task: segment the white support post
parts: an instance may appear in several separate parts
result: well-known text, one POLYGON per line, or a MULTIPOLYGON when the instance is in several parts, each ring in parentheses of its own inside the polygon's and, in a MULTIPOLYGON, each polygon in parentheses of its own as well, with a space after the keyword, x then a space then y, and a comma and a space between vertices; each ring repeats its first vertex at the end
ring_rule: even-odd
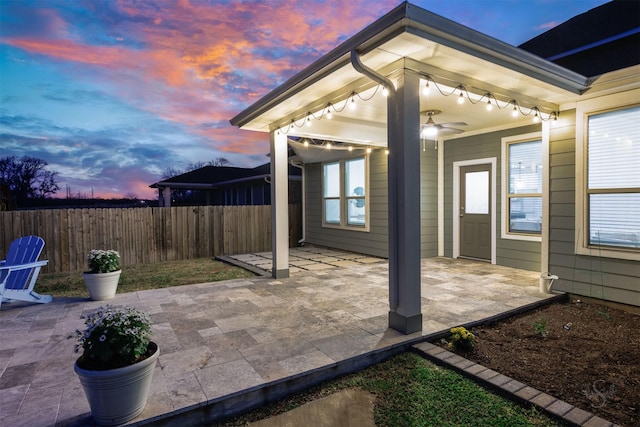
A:
POLYGON ((389 164, 388 178, 389 184, 388 199, 389 221, 389 298, 390 302, 389 327, 406 334, 422 331, 421 294, 420 209, 420 163, 419 146, 420 118, 419 75, 405 71, 396 81, 396 90, 388 96, 388 126, 389 164))
POLYGON ((272 276, 275 278, 284 278, 289 277, 289 229, 288 206, 288 147, 286 135, 276 131, 272 131, 270 135, 271 177, 272 249, 272 276))

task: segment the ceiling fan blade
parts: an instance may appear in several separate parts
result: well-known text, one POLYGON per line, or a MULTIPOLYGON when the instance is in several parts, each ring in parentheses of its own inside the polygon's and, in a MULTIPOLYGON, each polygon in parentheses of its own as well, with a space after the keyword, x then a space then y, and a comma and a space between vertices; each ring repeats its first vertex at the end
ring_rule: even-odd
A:
POLYGON ((441 133, 455 134, 459 134, 464 132, 464 130, 455 128, 446 127, 442 127, 439 129, 441 133))
POLYGON ((468 126, 468 124, 464 122, 450 122, 446 123, 442 123, 439 125, 447 127, 448 126, 468 126))

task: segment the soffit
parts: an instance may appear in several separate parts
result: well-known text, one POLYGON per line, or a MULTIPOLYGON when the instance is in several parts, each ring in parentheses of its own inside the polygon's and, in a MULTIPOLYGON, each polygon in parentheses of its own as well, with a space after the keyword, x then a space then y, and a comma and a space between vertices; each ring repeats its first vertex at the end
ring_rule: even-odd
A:
MULTIPOLYGON (((420 17, 417 21, 408 19, 388 27, 372 40, 339 47, 301 73, 295 82, 288 82, 231 120, 243 129, 266 132, 279 129, 290 135, 374 145, 386 145, 386 98, 375 92, 377 84, 354 69, 350 61, 349 49, 361 49, 361 60, 367 67, 392 80, 405 69, 433 79, 445 93, 451 93, 459 83, 478 98, 489 91, 500 100, 504 107, 513 98, 527 111, 535 105, 545 112, 558 111, 558 104, 577 99, 576 90, 580 77, 528 53, 453 23, 436 22, 440 18, 425 11, 419 11, 420 17), (310 112, 315 118, 321 117, 329 102, 340 111, 331 119, 311 120, 312 127, 302 126, 310 112), (351 111, 344 105, 355 90, 358 94, 356 111, 351 111), (424 23, 431 20, 433 27, 424 23)), ((437 109, 443 112, 435 118, 437 123, 450 122, 466 122, 465 131, 470 132, 511 126, 521 123, 531 123, 531 118, 511 117, 511 107, 487 114, 481 105, 457 105, 457 96, 443 96, 432 89, 432 95, 421 97, 421 110, 437 109)))

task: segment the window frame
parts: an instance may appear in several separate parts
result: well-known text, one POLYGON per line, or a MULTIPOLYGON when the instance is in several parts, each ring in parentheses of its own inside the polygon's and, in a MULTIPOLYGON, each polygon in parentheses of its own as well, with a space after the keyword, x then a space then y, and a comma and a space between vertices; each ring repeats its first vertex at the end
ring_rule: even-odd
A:
POLYGON ((599 190, 590 193, 588 186, 588 128, 590 116, 640 106, 637 100, 640 99, 640 88, 629 92, 608 95, 579 102, 576 106, 576 181, 575 228, 575 248, 576 254, 640 261, 640 250, 636 248, 630 248, 591 244, 589 240, 589 195, 603 192, 599 190))
POLYGON ((509 191, 509 147, 516 144, 540 141, 542 149, 542 153, 540 161, 544 168, 544 143, 542 131, 506 137, 501 138, 501 182, 502 186, 501 197, 501 238, 504 239, 539 242, 542 241, 544 217, 544 173, 543 176, 543 187, 540 193, 533 193, 511 194, 509 191), (511 198, 528 198, 539 197, 542 203, 542 208, 541 231, 538 233, 529 233, 517 231, 510 231, 510 217, 509 202, 511 198))
POLYGON ((370 156, 367 154, 363 155, 358 155, 333 161, 321 162, 321 193, 322 215, 322 228, 328 228, 354 231, 369 232, 370 228, 370 185, 369 162, 370 156), (351 161, 364 159, 365 177, 364 175, 365 187, 364 197, 348 195, 346 191, 346 163, 351 161), (339 179, 340 197, 325 197, 325 165, 339 164, 339 179), (365 204, 365 218, 364 225, 360 225, 348 224, 348 203, 352 200, 364 200, 365 204), (328 222, 326 220, 326 200, 340 200, 340 220, 339 224, 328 222))

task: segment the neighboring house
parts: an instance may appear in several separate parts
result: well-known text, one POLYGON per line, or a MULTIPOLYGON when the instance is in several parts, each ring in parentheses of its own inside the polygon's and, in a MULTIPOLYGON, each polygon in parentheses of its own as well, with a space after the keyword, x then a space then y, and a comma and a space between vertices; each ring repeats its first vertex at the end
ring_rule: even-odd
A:
MULTIPOLYGON (((234 205, 267 205, 271 204, 270 162, 253 168, 248 168, 221 166, 206 166, 150 185, 150 187, 159 189, 159 207, 168 207, 172 205, 172 191, 177 190, 190 193, 190 203, 195 203, 203 205, 229 206, 234 205)), ((290 165, 288 169, 289 195, 289 203, 301 203, 301 169, 290 165)))
POLYGON ((478 259, 500 265, 558 275, 553 289, 640 306, 640 2, 613 1, 572 19, 519 47, 514 47, 408 3, 401 4, 230 120, 238 128, 270 133, 274 177, 273 270, 275 278, 288 276, 286 185, 287 146, 291 146, 304 166, 306 242, 389 257, 390 326, 408 334, 421 329, 420 258, 440 256, 478 259))

